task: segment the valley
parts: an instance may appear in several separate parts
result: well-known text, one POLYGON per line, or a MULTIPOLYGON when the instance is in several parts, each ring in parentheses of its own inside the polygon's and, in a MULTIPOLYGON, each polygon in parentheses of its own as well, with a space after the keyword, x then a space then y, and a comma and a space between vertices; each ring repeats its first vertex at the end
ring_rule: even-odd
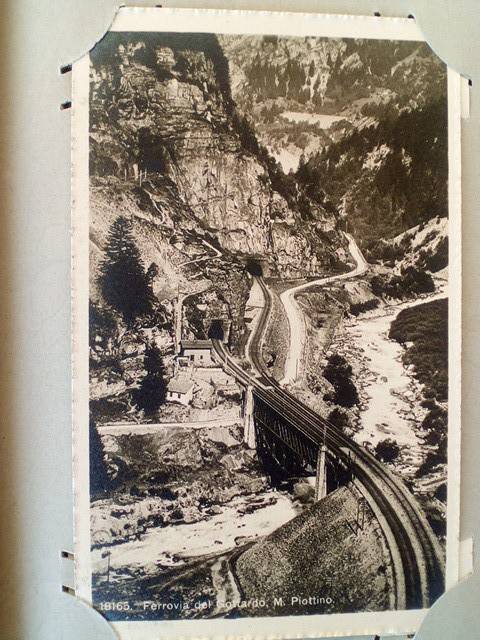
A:
POLYGON ((434 359, 424 357, 430 309, 442 325, 446 309, 422 306, 443 299, 448 275, 448 240, 445 175, 444 70, 424 44, 400 43, 379 60, 380 43, 361 41, 147 33, 134 36, 114 31, 96 47, 91 69, 90 380, 91 502, 92 567, 96 602, 122 597, 132 604, 131 613, 114 612, 112 617, 151 619, 329 612, 413 607, 435 600, 441 589, 445 533, 446 399, 424 382, 431 371, 439 389, 445 382, 441 338, 434 359), (290 605, 294 592, 307 596, 314 583, 301 584, 307 565, 331 601, 310 611, 290 605), (328 461, 324 462, 325 494, 317 489, 321 439, 328 444, 328 461), (164 598, 172 607, 142 610, 142 602, 164 598), (413 559, 404 539, 426 562, 407 575, 413 559), (224 607, 220 602, 259 599, 266 604, 224 607), (276 608, 265 595, 273 589, 286 604, 276 608), (393 577, 405 570, 405 590, 393 577), (279 570, 267 575, 272 562, 279 570), (204 609, 194 603, 212 602, 204 609))

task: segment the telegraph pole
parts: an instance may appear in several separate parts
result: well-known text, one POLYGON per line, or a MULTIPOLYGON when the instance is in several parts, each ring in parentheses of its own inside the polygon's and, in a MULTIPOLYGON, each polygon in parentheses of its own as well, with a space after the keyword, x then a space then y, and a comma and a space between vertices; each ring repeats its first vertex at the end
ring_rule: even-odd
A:
POLYGON ((177 355, 180 351, 180 347, 182 324, 182 306, 180 290, 180 284, 177 287, 177 302, 176 307, 175 338, 175 352, 177 355))
POLYGON ((326 443, 326 423, 324 423, 323 436, 323 442, 318 452, 317 459, 315 494, 315 502, 319 501, 327 495, 327 486, 326 463, 326 454, 327 450, 326 443))
POLYGON ((327 495, 326 470, 326 447, 323 443, 319 449, 317 460, 316 476, 315 495, 315 502, 319 501, 327 495))

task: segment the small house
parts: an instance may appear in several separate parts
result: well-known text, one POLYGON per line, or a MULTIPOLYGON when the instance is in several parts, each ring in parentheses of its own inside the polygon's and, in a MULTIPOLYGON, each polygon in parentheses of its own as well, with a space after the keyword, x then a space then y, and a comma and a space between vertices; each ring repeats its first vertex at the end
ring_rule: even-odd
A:
POLYGON ((192 380, 186 378, 174 377, 168 382, 166 400, 169 402, 176 402, 186 406, 190 404, 193 398, 194 384, 192 380))
POLYGON ((210 340, 183 340, 181 343, 180 357, 188 359, 187 360, 197 366, 210 366, 214 365, 211 352, 212 348, 212 344, 210 340))

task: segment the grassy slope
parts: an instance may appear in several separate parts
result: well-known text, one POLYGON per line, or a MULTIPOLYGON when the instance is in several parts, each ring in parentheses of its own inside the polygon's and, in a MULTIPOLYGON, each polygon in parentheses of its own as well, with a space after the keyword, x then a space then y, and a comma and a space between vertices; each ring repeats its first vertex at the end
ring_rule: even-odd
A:
POLYGON ((349 488, 343 487, 334 492, 250 548, 242 554, 236 563, 237 578, 245 598, 264 598, 271 605, 265 609, 250 609, 247 615, 286 615, 343 612, 359 610, 383 610, 389 608, 390 570, 378 525, 367 509, 364 529, 354 533, 357 508, 357 498, 349 488), (290 601, 294 596, 307 598, 311 596, 330 597, 334 601, 330 604, 300 606, 290 601), (273 597, 284 598, 284 607, 273 606, 273 597))
POLYGON ((435 398, 440 401, 446 401, 448 392, 448 299, 441 299, 402 310, 392 323, 389 336, 401 343, 412 343, 407 346, 404 357, 404 362, 408 365, 412 364, 415 368, 415 375, 426 388, 426 396, 435 398))

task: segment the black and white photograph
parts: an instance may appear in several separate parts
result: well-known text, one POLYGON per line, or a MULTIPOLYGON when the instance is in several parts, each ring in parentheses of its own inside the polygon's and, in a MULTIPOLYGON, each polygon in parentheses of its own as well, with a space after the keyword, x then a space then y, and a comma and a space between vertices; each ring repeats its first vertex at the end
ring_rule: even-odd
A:
POLYGON ((77 271, 88 291, 88 413, 76 428, 84 434, 89 511, 83 508, 89 542, 86 557, 93 606, 110 621, 188 621, 428 610, 445 590, 452 471, 449 405, 453 369, 450 361, 452 268, 452 217, 448 67, 421 38, 342 37, 269 33, 258 20, 258 33, 138 29, 109 31, 87 56, 86 110, 88 114, 88 212, 82 219, 89 239, 77 271))

